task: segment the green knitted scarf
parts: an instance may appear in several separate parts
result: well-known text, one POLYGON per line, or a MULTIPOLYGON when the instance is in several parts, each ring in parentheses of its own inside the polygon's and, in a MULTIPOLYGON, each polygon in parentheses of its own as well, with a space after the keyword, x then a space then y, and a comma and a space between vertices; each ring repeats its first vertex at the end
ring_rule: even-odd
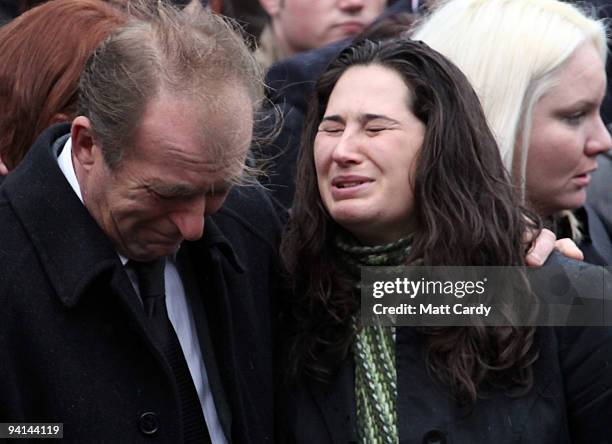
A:
MULTIPOLYGON (((397 379, 395 363, 395 332, 393 327, 371 326, 362 327, 356 317, 353 324, 356 331, 356 337, 353 349, 355 364, 355 386, 357 422, 359 439, 362 444, 395 444, 399 443, 396 406, 397 394, 397 379)), ((334 240, 341 261, 358 284, 360 277, 360 266, 393 266, 405 264, 410 251, 412 239, 406 238, 390 244, 371 247, 359 245, 357 241, 345 234, 341 234, 334 240)))

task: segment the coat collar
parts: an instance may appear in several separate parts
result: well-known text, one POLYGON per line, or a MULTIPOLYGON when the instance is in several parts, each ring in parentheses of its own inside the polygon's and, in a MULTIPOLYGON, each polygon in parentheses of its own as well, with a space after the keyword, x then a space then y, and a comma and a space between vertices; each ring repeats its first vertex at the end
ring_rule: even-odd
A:
MULTIPOLYGON (((596 210, 588 204, 572 211, 577 221, 582 238, 578 246, 583 251, 586 262, 597 265, 608 265, 612 264, 612 246, 610 238, 604 225, 596 210)), ((570 220, 566 215, 553 220, 554 231, 558 238, 572 237, 573 234, 570 220)))
POLYGON ((230 242, 221 230, 215 221, 213 216, 206 218, 205 223, 204 236, 201 241, 196 241, 196 243, 200 243, 205 249, 218 249, 221 253, 229 262, 237 273, 243 273, 245 269, 244 265, 243 265, 230 242))
POLYGON ((48 277, 57 294, 66 306, 75 306, 87 287, 100 275, 120 265, 119 259, 112 245, 70 187, 59 167, 52 149, 54 141, 70 131, 70 124, 61 124, 53 127, 43 133, 36 141, 26 157, 15 171, 11 172, 3 184, 3 190, 23 227, 29 236, 48 277))
MULTIPOLYGON (((70 124, 60 124, 49 129, 40 136, 18 168, 9 175, 2 185, 2 189, 26 232, 30 238, 45 271, 54 289, 63 303, 69 307, 75 306, 90 286, 103 275, 108 275, 107 283, 115 273, 123 273, 123 268, 113 244, 101 229, 71 188, 60 169, 52 147, 57 139, 69 133, 70 124)), ((206 234, 203 244, 211 248, 218 248, 238 272, 243 272, 244 268, 238 259, 230 243, 212 219, 208 218, 206 222, 206 234)))
POLYGON ((583 250, 586 261, 597 265, 608 265, 612 264, 612 245, 610 242, 610 238, 602 221, 594 209, 588 204, 582 207, 578 217, 583 224, 584 238, 579 247, 583 250))

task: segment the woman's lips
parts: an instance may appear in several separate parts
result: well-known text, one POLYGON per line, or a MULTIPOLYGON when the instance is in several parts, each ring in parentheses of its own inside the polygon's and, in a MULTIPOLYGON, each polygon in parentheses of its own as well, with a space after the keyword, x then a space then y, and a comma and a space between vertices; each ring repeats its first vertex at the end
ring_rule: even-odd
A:
POLYGON ((577 186, 582 187, 586 187, 590 184, 591 178, 591 173, 593 173, 597 168, 597 164, 590 169, 586 170, 581 174, 575 175, 572 179, 572 180, 577 186))
POLYGON ((354 35, 359 33, 365 28, 364 24, 360 22, 356 22, 348 21, 350 22, 345 22, 335 25, 335 28, 340 29, 344 35, 354 35))
POLYGON ((591 179, 591 175, 588 173, 583 174, 577 175, 572 178, 573 182, 580 187, 587 187, 590 183, 591 179))
POLYGON ((343 176, 332 179, 332 195, 334 199, 342 199, 351 198, 359 195, 368 188, 374 181, 373 179, 361 176, 343 176))

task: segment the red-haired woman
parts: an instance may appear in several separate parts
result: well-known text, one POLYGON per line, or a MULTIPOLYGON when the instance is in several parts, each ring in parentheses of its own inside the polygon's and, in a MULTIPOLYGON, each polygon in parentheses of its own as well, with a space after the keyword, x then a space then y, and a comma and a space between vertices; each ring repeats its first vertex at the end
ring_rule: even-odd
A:
POLYGON ((38 135, 45 129, 55 123, 71 120, 75 111, 79 76, 88 57, 97 45, 108 36, 113 29, 125 21, 126 17, 120 10, 100 0, 54 0, 33 8, 0 29, 0 129, 0 175, 6 175, 21 161, 38 135))

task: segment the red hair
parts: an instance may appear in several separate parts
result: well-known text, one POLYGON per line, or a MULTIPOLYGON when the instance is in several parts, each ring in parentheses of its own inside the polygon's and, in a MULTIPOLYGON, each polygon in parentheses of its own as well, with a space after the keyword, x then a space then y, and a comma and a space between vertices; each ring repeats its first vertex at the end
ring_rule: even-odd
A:
POLYGON ((75 112, 79 77, 86 61, 97 45, 102 41, 117 27, 126 22, 127 18, 124 13, 110 5, 99 0, 53 0, 33 8, 0 29, 0 156, 9 169, 15 168, 25 155, 37 136, 50 125, 59 121, 72 119, 75 112))

